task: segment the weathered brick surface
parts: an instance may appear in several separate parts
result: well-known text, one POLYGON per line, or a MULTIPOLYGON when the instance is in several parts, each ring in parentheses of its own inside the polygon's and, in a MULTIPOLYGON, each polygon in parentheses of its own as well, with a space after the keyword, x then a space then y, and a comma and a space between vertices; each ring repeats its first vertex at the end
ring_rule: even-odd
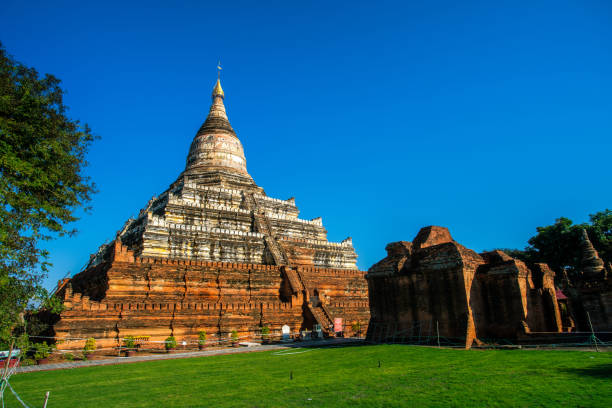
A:
POLYGON ((400 336, 410 333, 414 335, 417 325, 420 335, 433 335, 432 327, 437 324, 441 336, 463 342, 468 346, 478 339, 501 338, 516 339, 522 333, 532 331, 558 332, 562 329, 554 287, 554 273, 545 265, 539 265, 531 272, 523 262, 514 259, 500 251, 479 254, 455 242, 446 228, 438 227, 426 227, 421 230, 412 244, 406 242, 392 243, 387 246, 388 256, 372 267, 367 273, 371 316, 369 336, 371 340, 379 340, 393 333, 400 336), (425 326, 428 333, 422 333, 425 326))
POLYGON ((445 243, 454 242, 447 228, 436 226, 429 226, 421 229, 418 234, 413 241, 412 246, 416 249, 420 249, 431 246, 445 243))
MULTIPOLYGON (((96 337, 101 345, 115 345, 125 336, 151 336, 152 341, 160 341, 172 334, 180 340, 196 340, 198 331, 205 330, 211 336, 227 338, 232 330, 237 330, 241 336, 257 336, 262 325, 268 325, 273 332, 280 333, 281 327, 287 323, 293 332, 311 328, 315 322, 308 312, 307 297, 315 293, 295 293, 283 289, 291 286, 282 266, 244 264, 217 262, 198 262, 140 259, 136 258, 134 262, 110 261, 76 275, 60 294, 64 299, 65 310, 54 327, 55 335, 60 338, 79 338, 96 337)), ((298 269, 304 280, 304 290, 317 293, 336 317, 342 317, 348 325, 358 321, 365 330, 369 317, 367 301, 367 286, 363 272, 354 270, 340 270, 311 267, 298 269)), ((70 341, 59 345, 65 348, 81 348, 83 341, 70 341)))
POLYGON ((577 328, 582 331, 591 331, 591 325, 595 331, 612 332, 612 284, 609 279, 605 282, 593 285, 586 285, 575 288, 571 288, 566 290, 569 296, 572 309, 572 316, 575 320, 577 328))

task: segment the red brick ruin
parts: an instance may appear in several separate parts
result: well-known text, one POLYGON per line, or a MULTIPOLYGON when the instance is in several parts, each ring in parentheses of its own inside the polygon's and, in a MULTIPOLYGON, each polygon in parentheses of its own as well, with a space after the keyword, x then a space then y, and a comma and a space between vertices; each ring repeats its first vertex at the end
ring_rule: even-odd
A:
POLYGON ((367 337, 372 341, 399 341, 406 339, 437 337, 438 333, 443 339, 469 347, 474 343, 491 339, 506 339, 515 341, 534 332, 560 333, 563 329, 554 284, 554 272, 544 264, 537 264, 530 270, 522 261, 512 258, 500 250, 479 254, 455 242, 446 228, 431 226, 420 230, 413 242, 400 241, 386 245, 388 256, 370 268, 366 277, 368 281, 371 317, 367 337))
POLYGON ((612 333, 612 264, 603 261, 589 239, 587 232, 583 229, 580 243, 581 255, 581 263, 578 277, 571 282, 565 275, 563 281, 563 291, 567 297, 562 303, 568 317, 578 330, 612 333))

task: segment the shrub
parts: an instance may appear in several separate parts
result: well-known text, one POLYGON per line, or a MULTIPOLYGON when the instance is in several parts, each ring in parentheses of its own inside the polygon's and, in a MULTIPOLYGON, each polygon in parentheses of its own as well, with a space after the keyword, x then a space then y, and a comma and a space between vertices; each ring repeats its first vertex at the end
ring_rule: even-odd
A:
POLYGON ((34 346, 35 353, 34 354, 34 358, 35 360, 39 360, 47 358, 51 353, 55 347, 55 345, 49 345, 45 342, 41 342, 43 343, 36 343, 34 346))
POLYGON ((238 332, 236 330, 232 330, 231 335, 232 342, 234 343, 238 342, 238 332))
POLYGON ((63 358, 68 361, 73 361, 74 359, 74 355, 71 353, 65 353, 64 355, 63 353, 63 358))
POLYGON ((90 354, 97 348, 95 338, 91 337, 87 339, 83 348, 83 360, 87 360, 89 354, 90 354))
POLYGON ((20 366, 29 366, 37 364, 35 363, 37 362, 33 359, 29 358, 25 358, 20 361, 20 366))
POLYGON ((360 322, 354 322, 351 327, 354 334, 360 332, 361 329, 360 322))
POLYGON ((165 339, 165 346, 166 350, 168 350, 175 349, 177 346, 177 342, 174 336, 170 336, 165 339))
POLYGON ((265 325, 261 327, 261 333, 262 343, 264 344, 268 344, 270 340, 270 330, 269 326, 265 325))
POLYGON ((87 354, 92 351, 96 350, 97 346, 96 345, 96 340, 92 337, 91 337, 86 340, 83 350, 84 354, 87 354))
POLYGON ((135 348, 136 342, 135 344, 135 340, 133 336, 126 336, 123 340, 123 346, 126 348, 131 349, 135 348))
POLYGON ((206 331, 203 330, 198 332, 198 344, 201 345, 205 345, 207 337, 206 331))

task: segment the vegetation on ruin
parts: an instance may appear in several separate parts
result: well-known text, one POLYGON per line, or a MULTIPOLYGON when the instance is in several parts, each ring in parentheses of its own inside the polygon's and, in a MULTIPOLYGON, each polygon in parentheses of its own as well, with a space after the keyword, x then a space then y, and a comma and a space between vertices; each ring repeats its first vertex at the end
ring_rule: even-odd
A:
MULTIPOLYGON (((528 245, 524 250, 512 249, 501 249, 510 255, 529 263, 543 262, 548 264, 554 271, 559 272, 565 270, 571 279, 576 277, 576 272, 580 269, 581 255, 579 243, 582 229, 587 231, 590 240, 602 259, 607 262, 612 262, 612 211, 607 209, 590 215, 590 223, 575 224, 569 218, 561 217, 552 225, 536 228, 537 234, 528 240, 528 245)), ((560 273, 557 278, 561 277, 560 273)))
MULTIPOLYGON (((60 86, 60 80, 49 74, 40 77, 36 70, 25 66, 13 59, 0 44, 0 349, 6 347, 9 340, 15 334, 15 329, 24 326, 23 311, 33 302, 55 311, 60 307, 59 302, 51 300, 41 284, 49 265, 46 261, 48 253, 40 244, 56 236, 75 233, 67 226, 77 219, 76 211, 89 201, 95 189, 93 183, 82 172, 87 163, 85 159, 89 147, 95 138, 87 126, 69 118, 63 100, 64 91, 60 86)), ((30 332, 36 327, 30 326, 30 332)))
POLYGON ((111 407, 201 407, 205 406, 224 407, 249 406, 299 407, 444 406, 574 406, 607 407, 612 405, 610 378, 612 374, 612 354, 581 351, 517 350, 454 350, 395 345, 321 349, 296 349, 128 364, 20 374, 12 377, 12 385, 27 402, 35 403, 46 390, 50 390, 50 406, 111 407))

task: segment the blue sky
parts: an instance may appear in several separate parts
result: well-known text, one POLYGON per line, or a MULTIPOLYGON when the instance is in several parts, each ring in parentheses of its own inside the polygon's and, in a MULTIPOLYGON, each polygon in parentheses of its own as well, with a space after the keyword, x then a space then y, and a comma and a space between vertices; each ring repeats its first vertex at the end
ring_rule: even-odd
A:
POLYGON ((466 2, 153 2, 26 2, 5 0, 0 8, 0 41, 17 60, 62 79, 71 116, 89 124, 101 138, 91 149, 87 171, 100 189, 93 199, 93 211, 75 224, 80 234, 48 243, 54 265, 48 281, 50 286, 67 272, 77 273, 100 244, 111 239, 127 218, 137 213, 151 197, 163 191, 183 170, 189 145, 208 111, 218 57, 223 61, 223 81, 229 118, 244 145, 249 172, 271 197, 294 197, 304 219, 322 216, 330 240, 338 241, 352 235, 362 270, 385 256, 384 245, 395 240, 411 240, 423 225, 445 225, 459 242, 478 251, 496 247, 524 247, 537 226, 552 224, 561 215, 583 223, 591 213, 612 207, 610 155, 612 151, 612 5, 609 1, 466 2))

